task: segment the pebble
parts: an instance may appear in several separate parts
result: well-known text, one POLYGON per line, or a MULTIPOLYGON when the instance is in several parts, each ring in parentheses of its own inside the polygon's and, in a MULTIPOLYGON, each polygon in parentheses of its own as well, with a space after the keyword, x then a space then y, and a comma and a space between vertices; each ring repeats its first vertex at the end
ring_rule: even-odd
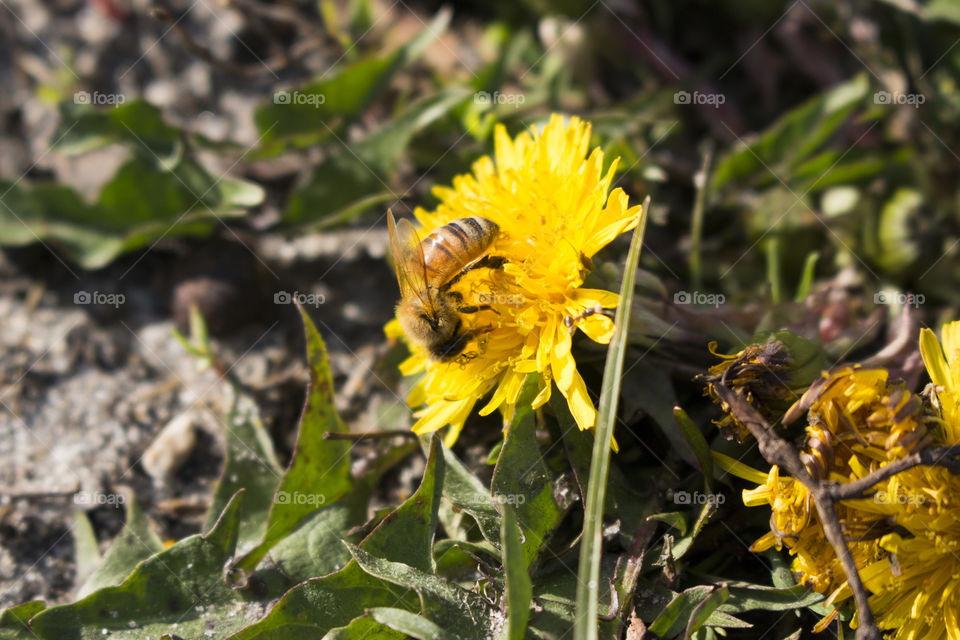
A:
POLYGON ((171 477, 187 459, 195 446, 197 441, 195 429, 196 418, 193 412, 189 410, 178 415, 161 430, 144 453, 141 462, 144 469, 151 477, 156 485, 162 486, 166 485, 171 477))

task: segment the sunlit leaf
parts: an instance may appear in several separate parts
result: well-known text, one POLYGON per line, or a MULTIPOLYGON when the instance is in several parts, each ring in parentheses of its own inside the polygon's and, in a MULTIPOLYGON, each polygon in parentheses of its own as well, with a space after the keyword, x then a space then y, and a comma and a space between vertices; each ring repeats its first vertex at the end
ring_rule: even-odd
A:
POLYGON ((289 533, 308 515, 323 506, 331 504, 345 494, 351 487, 349 445, 344 441, 324 439, 324 433, 347 431, 334 406, 334 388, 325 345, 313 322, 303 308, 299 308, 305 331, 311 382, 308 389, 306 401, 300 420, 297 441, 292 459, 275 494, 268 516, 265 536, 259 545, 244 556, 237 564, 239 569, 252 570, 275 544, 289 533))

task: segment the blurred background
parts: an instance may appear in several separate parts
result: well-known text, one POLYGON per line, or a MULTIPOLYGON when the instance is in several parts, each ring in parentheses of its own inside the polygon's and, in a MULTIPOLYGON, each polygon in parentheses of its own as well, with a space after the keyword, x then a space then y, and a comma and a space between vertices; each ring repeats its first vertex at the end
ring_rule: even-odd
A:
MULTIPOLYGON (((395 368, 403 352, 382 335, 399 292, 386 255, 386 210, 405 215, 435 202, 431 193, 492 149, 492 129, 500 122, 513 134, 544 121, 554 111, 580 115, 593 122, 594 142, 620 161, 617 183, 637 202, 652 196, 634 325, 620 464, 668 456, 672 405, 680 400, 705 425, 716 414, 689 380, 711 362, 707 341, 735 350, 756 331, 784 327, 822 346, 823 366, 870 357, 918 384, 915 332, 953 316, 959 302, 960 5, 951 1, 633 2, 617 0, 433 3, 402 0, 0 0, 0 347, 0 607, 36 598, 62 602, 76 577, 69 511, 83 508, 101 539, 115 536, 124 519, 107 489, 129 486, 168 540, 198 531, 225 454, 219 417, 227 400, 218 376, 228 370, 254 392, 281 456, 288 456, 307 378, 301 328, 293 301, 303 303, 329 345, 341 412, 353 431, 406 427, 410 421, 395 368), (201 371, 171 330, 186 331, 193 304, 207 320, 224 366, 201 371)), ((466 458, 482 458, 501 434, 493 421, 469 426, 458 446, 466 458)), ((625 238, 600 257, 595 285, 616 288, 625 238)), ((383 493, 409 491, 420 471, 408 465, 383 493)), ((603 353, 595 350, 594 368, 584 359, 587 381, 598 382, 603 353)))

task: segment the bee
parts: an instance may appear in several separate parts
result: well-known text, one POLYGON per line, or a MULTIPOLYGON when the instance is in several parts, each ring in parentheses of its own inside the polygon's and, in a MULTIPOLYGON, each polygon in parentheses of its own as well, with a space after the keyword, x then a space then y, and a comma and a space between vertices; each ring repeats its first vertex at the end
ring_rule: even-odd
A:
POLYGON ((433 358, 440 361, 449 361, 461 356, 468 342, 485 330, 466 330, 460 315, 493 309, 488 305, 463 305, 463 295, 449 289, 471 270, 479 268, 499 269, 506 259, 484 254, 500 230, 497 224, 485 218, 474 216, 458 219, 434 230, 422 241, 413 225, 406 219, 395 221, 392 212, 388 212, 388 227, 391 249, 402 297, 396 308, 396 314, 404 331, 411 341, 426 348, 433 358))

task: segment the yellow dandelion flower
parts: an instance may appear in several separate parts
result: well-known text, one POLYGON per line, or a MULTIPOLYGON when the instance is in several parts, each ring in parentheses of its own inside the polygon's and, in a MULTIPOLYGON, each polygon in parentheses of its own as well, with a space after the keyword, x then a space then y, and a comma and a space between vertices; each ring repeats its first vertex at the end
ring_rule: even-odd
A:
POLYGON ((938 388, 936 396, 939 401, 944 420, 944 439, 946 444, 954 444, 960 442, 960 320, 944 325, 941 330, 942 347, 931 329, 925 328, 921 331, 920 348, 922 357, 933 384, 938 388))
MULTIPOLYGON (((506 259, 502 269, 477 269, 467 272, 451 289, 465 300, 490 308, 461 316, 467 330, 475 334, 458 358, 445 362, 431 358, 425 349, 407 340, 413 354, 400 366, 403 374, 423 374, 408 397, 409 405, 420 408, 413 431, 426 433, 450 426, 445 442, 452 444, 478 401, 490 394, 479 414, 484 415, 500 409, 507 422, 512 418, 525 377, 536 372, 540 390, 532 404, 536 408, 549 401, 552 383, 557 384, 581 430, 594 426, 596 411, 571 352, 572 336, 577 328, 597 343, 609 343, 615 327, 606 314, 590 312, 617 307, 618 294, 582 287, 592 256, 622 233, 638 225, 642 212, 640 206, 628 207, 628 196, 619 188, 610 191, 618 160, 605 169, 602 150, 589 149, 591 125, 577 118, 554 115, 542 129, 534 128, 511 139, 501 125, 495 131, 495 153, 474 163, 471 174, 455 177, 452 187, 433 188, 441 203, 431 212, 418 207, 414 214, 425 234, 456 219, 479 215, 497 224, 500 230, 486 253, 506 259)), ((406 338, 396 318, 384 328, 389 337, 406 338)))
MULTIPOLYGON (((960 512, 953 503, 960 490, 960 479, 941 467, 915 467, 877 484, 870 496, 837 504, 837 515, 863 582, 870 593, 869 602, 878 624, 888 638, 900 640, 924 638, 958 640, 960 635, 956 612, 960 610, 960 512)), ((898 384, 890 384, 886 370, 849 367, 828 375, 809 408, 806 444, 800 455, 812 475, 840 483, 858 480, 895 460, 930 444, 943 445, 950 428, 927 429, 931 423, 942 426, 930 407, 898 384)), ((817 591, 829 594, 827 605, 838 605, 852 595, 840 564, 807 497, 807 490, 794 479, 781 477, 776 467, 761 481, 756 470, 718 457, 719 465, 736 475, 760 485, 744 492, 744 503, 750 506, 765 504, 771 507, 771 531, 753 544, 756 551, 783 544, 795 557, 792 566, 800 581, 817 591)), ((954 364, 946 359, 939 363, 947 373, 954 364)), ((925 358, 938 353, 927 344, 925 358)), ((940 386, 940 393, 953 393, 945 386, 940 386)))

